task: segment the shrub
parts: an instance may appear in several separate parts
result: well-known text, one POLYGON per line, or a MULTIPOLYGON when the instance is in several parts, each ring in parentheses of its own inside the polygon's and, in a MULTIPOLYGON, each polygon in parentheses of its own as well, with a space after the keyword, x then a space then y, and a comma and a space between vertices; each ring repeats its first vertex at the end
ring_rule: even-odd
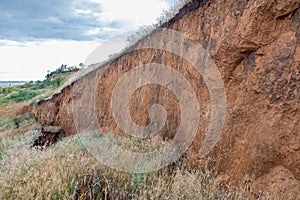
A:
POLYGON ((8 99, 4 97, 0 97, 0 106, 4 104, 9 103, 9 100, 8 99))
MULTIPOLYGON (((71 72, 75 72, 79 71, 79 68, 76 66, 69 66, 69 67, 66 65, 62 64, 61 66, 54 71, 50 72, 49 69, 47 75, 45 77, 46 80, 51 79, 52 76, 53 78, 53 75, 66 73, 71 72)), ((80 64, 81 68, 83 65, 81 62, 80 64)))
POLYGON ((53 80, 47 79, 38 84, 35 85, 35 88, 48 88, 53 89, 57 88, 63 84, 64 79, 59 77, 60 78, 57 78, 53 80))
POLYGON ((42 94, 59 87, 63 84, 64 80, 63 78, 57 78, 53 80, 47 79, 43 81, 39 81, 33 84, 26 84, 18 86, 14 89, 14 88, 9 89, 9 90, 5 88, 2 89, 1 93, 5 93, 9 94, 9 92, 16 90, 15 92, 11 93, 9 97, 5 98, 4 97, 0 97, 0 105, 4 104, 5 103, 9 103, 10 100, 15 103, 25 101, 31 100, 38 95, 42 94))
POLYGON ((13 90, 13 88, 11 87, 5 87, 1 89, 1 94, 7 95, 8 94, 12 92, 13 90))
POLYGON ((50 87, 55 88, 56 88, 62 85, 63 81, 63 79, 61 78, 57 78, 51 81, 50 82, 50 87))
POLYGON ((31 99, 37 95, 38 93, 34 91, 30 90, 21 90, 23 91, 19 91, 10 95, 9 98, 10 99, 15 102, 17 102, 26 101, 31 99))
POLYGON ((38 83, 34 84, 30 89, 32 90, 36 90, 43 89, 47 86, 43 83, 38 83))
POLYGON ((18 85, 17 88, 20 89, 24 89, 29 88, 33 85, 30 83, 24 83, 26 84, 18 85))

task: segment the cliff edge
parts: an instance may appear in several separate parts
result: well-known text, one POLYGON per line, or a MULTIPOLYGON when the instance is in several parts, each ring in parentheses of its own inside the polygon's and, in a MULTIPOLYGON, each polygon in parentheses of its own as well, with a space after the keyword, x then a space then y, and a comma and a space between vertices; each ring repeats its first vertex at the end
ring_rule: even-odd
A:
MULTIPOLYGON (((111 110, 108 109, 112 95, 111 91, 125 72, 138 65, 153 62, 168 65, 179 71, 190 83, 196 92, 201 112, 200 122, 201 126, 198 131, 195 140, 185 155, 194 166, 202 167, 209 156, 217 161, 213 163, 217 167, 218 175, 217 179, 220 183, 225 182, 235 185, 248 182, 255 188, 255 192, 258 196, 261 191, 266 191, 293 199, 299 198, 300 184, 300 36, 300 0, 200 0, 191 2, 184 6, 176 16, 162 26, 178 31, 199 43, 209 52, 220 72, 224 82, 227 98, 227 109, 225 125, 219 141, 207 158, 201 159, 197 156, 210 120, 210 98, 208 90, 201 77, 186 60, 177 57, 168 52, 159 50, 143 49, 126 53, 120 56, 111 63, 109 70, 105 71, 96 93, 97 97, 94 106, 100 108, 97 113, 99 121, 106 131, 121 132, 114 121, 111 110)), ((180 108, 177 101, 166 88, 155 85, 140 88, 134 95, 130 103, 132 117, 140 126, 148 123, 149 117, 147 113, 150 106, 155 103, 161 104, 166 108, 168 115, 166 126, 160 132, 164 138, 171 139, 180 122, 179 116, 180 108)), ((76 130, 72 112, 72 88, 76 84, 83 85, 88 82, 91 77, 97 76, 98 70, 88 74, 64 89, 50 99, 31 106, 31 111, 43 124, 60 126, 68 134, 75 134, 76 130)))

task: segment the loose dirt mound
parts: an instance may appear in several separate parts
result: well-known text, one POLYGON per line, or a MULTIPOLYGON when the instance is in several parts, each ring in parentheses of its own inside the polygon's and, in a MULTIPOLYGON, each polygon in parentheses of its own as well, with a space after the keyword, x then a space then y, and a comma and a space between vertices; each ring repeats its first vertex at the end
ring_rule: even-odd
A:
MULTIPOLYGON (((209 156, 215 158, 219 176, 227 177, 227 182, 235 184, 250 180, 258 190, 284 193, 291 199, 299 197, 300 163, 300 8, 300 0, 281 1, 277 0, 236 0, 216 1, 194 1, 182 9, 178 15, 163 26, 181 32, 198 42, 210 53, 222 75, 227 95, 227 117, 221 138, 209 156), (292 186, 287 188, 280 187, 283 183, 292 186), (289 177, 283 180, 284 175, 289 177)), ((164 51, 144 49, 125 54, 114 61, 106 71, 98 86, 95 106, 98 110, 97 116, 105 131, 113 131, 117 134, 122 134, 115 124, 110 107, 112 90, 122 75, 134 66, 150 62, 161 63, 172 67, 180 72, 190 83, 197 95, 201 111, 200 127, 195 140, 186 155, 195 166, 200 166, 207 160, 198 158, 198 153, 210 120, 210 96, 201 76, 183 59, 164 51)), ((180 123, 179 115, 180 111, 178 104, 170 92, 163 87, 155 85, 149 85, 139 89, 130 102, 130 110, 133 120, 140 125, 146 125, 149 119, 148 112, 149 107, 155 103, 160 103, 166 108, 168 115, 166 126, 160 133, 167 138, 172 138, 180 123)), ((76 134, 72 111, 72 88, 74 84, 83 86, 93 77, 97 76, 97 70, 84 77, 47 101, 43 101, 36 105, 32 106, 32 112, 45 124, 54 124, 63 128, 67 134, 76 134)))
POLYGON ((59 127, 53 126, 48 126, 46 127, 42 127, 41 133, 43 133, 35 139, 34 140, 32 143, 31 147, 34 147, 42 149, 45 147, 55 144, 59 139, 65 135, 64 131, 59 127))

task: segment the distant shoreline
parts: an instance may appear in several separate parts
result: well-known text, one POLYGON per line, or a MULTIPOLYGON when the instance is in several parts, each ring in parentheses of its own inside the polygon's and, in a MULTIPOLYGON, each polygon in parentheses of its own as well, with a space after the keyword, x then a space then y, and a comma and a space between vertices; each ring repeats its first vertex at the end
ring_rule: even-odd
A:
POLYGON ((26 83, 29 81, 0 81, 0 87, 11 86, 21 85, 26 83))

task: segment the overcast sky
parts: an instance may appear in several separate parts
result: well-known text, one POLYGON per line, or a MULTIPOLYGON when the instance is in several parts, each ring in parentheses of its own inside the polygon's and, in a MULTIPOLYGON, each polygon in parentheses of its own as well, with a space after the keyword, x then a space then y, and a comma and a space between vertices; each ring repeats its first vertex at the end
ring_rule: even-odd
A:
POLYGON ((62 64, 73 65, 77 65, 81 62, 84 62, 88 55, 102 42, 109 38, 129 30, 135 29, 143 25, 148 25, 155 22, 155 19, 160 16, 161 12, 171 4, 173 0, 1 0, 0 7, 0 81, 15 80, 42 80, 48 70, 54 70, 62 64))

